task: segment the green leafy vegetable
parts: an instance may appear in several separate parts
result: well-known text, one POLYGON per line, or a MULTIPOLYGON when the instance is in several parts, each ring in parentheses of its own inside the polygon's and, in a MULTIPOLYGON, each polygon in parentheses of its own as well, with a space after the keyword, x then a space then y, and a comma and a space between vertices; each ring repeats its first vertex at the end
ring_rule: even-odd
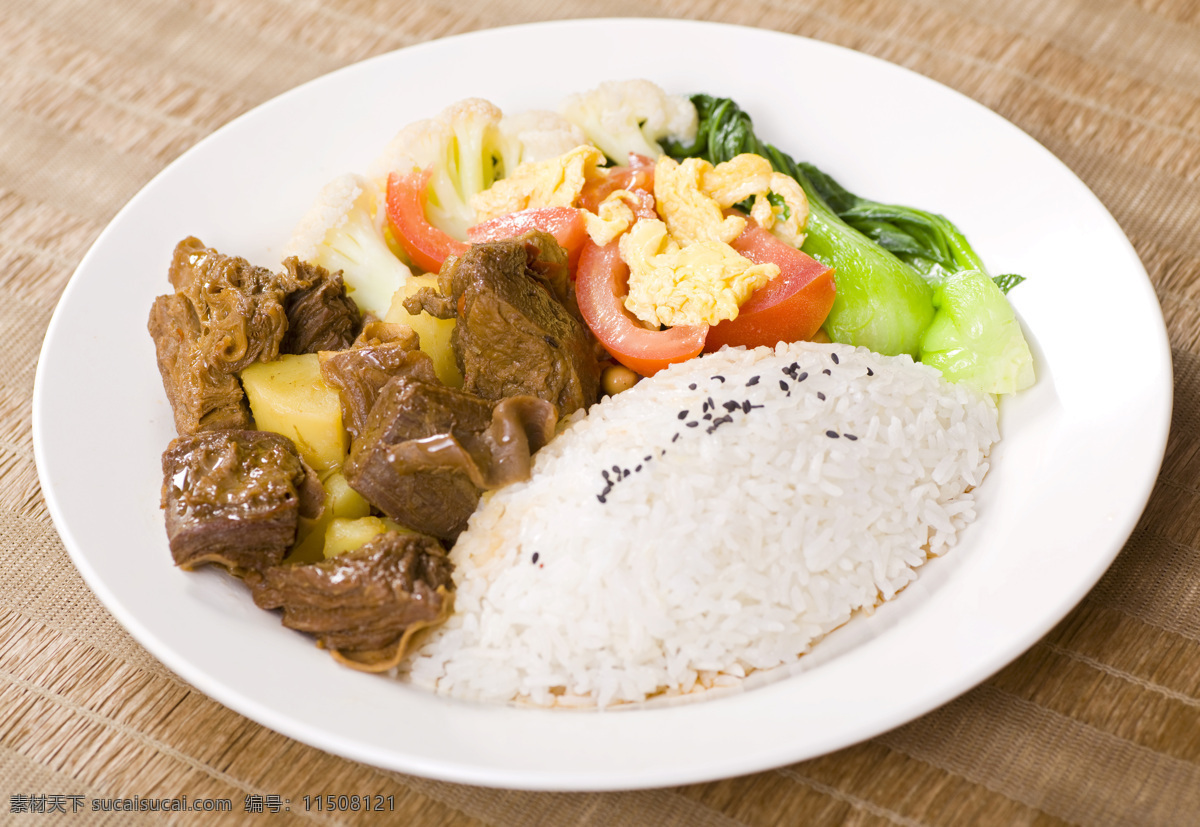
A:
POLYGON ((978 269, 949 274, 935 290, 933 299, 937 312, 923 340, 920 356, 922 362, 937 367, 948 380, 969 383, 986 392, 999 394, 1016 392, 1034 383, 1034 374, 1032 356, 1010 305, 996 284, 978 269))
POLYGON ((866 199, 849 192, 829 176, 811 164, 804 163, 799 165, 817 191, 842 220, 903 260, 930 280, 937 280, 947 274, 967 270, 987 271, 982 261, 956 226, 943 216, 911 207, 884 204, 866 199))
POLYGON ((1025 280, 1025 277, 1015 274, 1005 274, 993 277, 993 281, 1001 291, 1002 293, 1007 294, 1011 289, 1025 280))
POLYGON ((674 158, 701 157, 716 165, 743 153, 754 153, 767 158, 775 169, 795 179, 804 190, 811 207, 803 251, 836 270, 837 295, 824 329, 833 340, 864 346, 883 354, 918 354, 922 335, 933 317, 932 289, 917 271, 846 223, 828 206, 800 167, 789 155, 757 139, 750 117, 733 100, 697 94, 691 98, 700 117, 696 140, 690 146, 668 141, 663 144, 665 151, 674 158))
POLYGON ((909 207, 879 203, 853 194, 812 164, 800 163, 755 135, 751 119, 733 100, 701 94, 691 96, 700 120, 695 141, 689 145, 666 142, 663 149, 673 158, 701 157, 715 165, 747 151, 768 158, 774 169, 795 179, 804 190, 811 207, 803 251, 836 270, 837 297, 824 328, 832 340, 864 346, 886 354, 908 353, 938 367, 951 380, 968 382, 991 393, 1009 393, 1033 383, 1033 366, 1029 349, 1005 293, 1025 279, 1013 273, 990 279, 983 263, 960 230, 944 216, 909 207))

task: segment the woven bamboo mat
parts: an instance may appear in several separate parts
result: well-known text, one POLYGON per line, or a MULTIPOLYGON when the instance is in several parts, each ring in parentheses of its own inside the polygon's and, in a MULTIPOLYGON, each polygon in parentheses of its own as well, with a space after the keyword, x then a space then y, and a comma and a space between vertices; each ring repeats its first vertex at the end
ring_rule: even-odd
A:
POLYGON ((920 0, 908 4, 878 0, 514 0, 500 5, 473 0, 162 0, 0 0, 0 329, 7 349, 0 370, 0 823, 160 824, 161 816, 88 813, 93 798, 175 796, 229 798, 235 810, 226 820, 196 812, 168 823, 386 823, 365 813, 270 815, 271 795, 298 800, 313 790, 394 796, 389 823, 421 825, 1159 824, 1200 823, 1200 232, 1200 3, 1195 0, 920 0), (378 770, 321 753, 244 719, 181 682, 129 637, 80 580, 51 524, 37 483, 30 436, 30 399, 38 348, 57 297, 87 247, 126 200, 178 154, 232 117, 297 84, 358 59, 443 35, 544 18, 638 15, 705 18, 803 34, 876 55, 935 78, 998 111, 1050 148, 1096 192, 1129 235, 1152 277, 1168 323, 1174 356, 1176 405, 1167 457, 1147 511, 1112 569, 1076 610, 1030 651, 974 691, 907 726, 838 753, 753 776, 674 789, 610 794, 534 794, 458 786, 378 770), (73 816, 18 813, 78 804, 86 811, 73 816), (266 804, 262 815, 245 812, 246 797, 266 804))

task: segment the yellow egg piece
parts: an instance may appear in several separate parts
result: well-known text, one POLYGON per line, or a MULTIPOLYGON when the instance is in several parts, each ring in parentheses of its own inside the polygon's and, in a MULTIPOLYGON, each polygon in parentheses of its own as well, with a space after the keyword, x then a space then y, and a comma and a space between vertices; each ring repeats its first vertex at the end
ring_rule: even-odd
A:
POLYGON ((471 202, 478 222, 523 210, 544 207, 571 207, 577 201, 588 178, 603 174, 600 170, 605 161, 603 153, 594 146, 582 145, 556 157, 540 161, 523 163, 505 178, 498 181, 488 189, 473 196, 471 202))

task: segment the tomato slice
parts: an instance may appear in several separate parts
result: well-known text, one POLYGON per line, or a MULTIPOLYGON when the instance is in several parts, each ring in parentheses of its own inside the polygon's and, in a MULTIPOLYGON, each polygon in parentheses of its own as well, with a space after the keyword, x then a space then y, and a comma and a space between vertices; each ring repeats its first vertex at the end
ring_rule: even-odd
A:
POLYGON ((580 210, 569 207, 549 207, 524 210, 494 218, 469 228, 467 234, 469 242, 476 243, 513 238, 533 230, 539 230, 552 234, 568 254, 568 265, 574 273, 584 241, 588 238, 584 219, 580 210))
POLYGON ((609 168, 607 175, 587 181, 580 195, 580 204, 583 208, 595 213, 604 199, 614 191, 621 189, 633 191, 640 196, 649 196, 648 213, 644 197, 641 205, 635 211, 639 217, 648 218, 658 217, 654 210, 654 204, 652 195, 655 163, 652 159, 635 153, 630 153, 630 164, 626 166, 617 166, 609 168))
POLYGON ((671 364, 693 358, 704 349, 708 325, 681 326, 659 331, 645 328, 624 306, 623 299, 628 291, 628 267, 620 258, 618 241, 601 247, 587 238, 580 256, 576 282, 577 301, 584 320, 608 352, 623 365, 644 376, 650 376, 671 364))
POLYGON ((833 269, 783 242, 747 217, 747 227, 730 246, 755 264, 774 263, 780 267, 780 275, 754 293, 740 308, 737 318, 720 322, 709 330, 705 346, 707 352, 715 351, 723 345, 752 347, 811 339, 818 332, 832 308, 836 291, 833 269))
POLYGON ((429 169, 402 176, 394 172, 389 175, 387 186, 387 216, 395 237, 417 266, 428 272, 438 273, 445 258, 451 255, 461 255, 469 249, 468 245, 453 238, 428 222, 424 210, 428 182, 432 173, 429 169))

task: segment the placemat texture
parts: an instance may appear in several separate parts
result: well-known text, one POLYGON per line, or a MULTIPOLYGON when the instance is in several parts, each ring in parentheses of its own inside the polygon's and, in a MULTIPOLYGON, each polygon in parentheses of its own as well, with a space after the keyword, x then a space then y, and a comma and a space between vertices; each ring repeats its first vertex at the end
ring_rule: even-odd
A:
MULTIPOLYGON (((270 814, 270 798, 336 791, 395 796, 389 823, 421 825, 705 825, 1196 824, 1200 818, 1200 208, 1200 2, 1190 0, 927 0, 905 3, 876 0, 513 0, 499 5, 475 0, 163 0, 0 0, 0 341, 0 638, 0 823, 197 824, 382 823, 367 813, 270 814), (758 775, 674 789, 606 794, 538 794, 474 788, 409 777, 336 758, 259 727, 186 686, 128 636, 83 584, 52 527, 36 479, 30 432, 30 399, 38 349, 55 301, 87 247, 126 200, 178 154, 232 117, 294 85, 361 58, 440 36, 523 21, 592 16, 696 17, 798 33, 876 55, 937 79, 994 109, 1040 140, 1091 186, 1129 235, 1150 274, 1168 322, 1175 363, 1176 406, 1167 457, 1147 511, 1112 569, 1074 612, 1029 652, 975 690, 907 726, 835 754, 758 775), (232 815, 19 814, 104 797, 171 796, 230 798, 232 815)), ((1113 319, 1114 347, 1138 345, 1121 341, 1120 319, 1113 319)))

